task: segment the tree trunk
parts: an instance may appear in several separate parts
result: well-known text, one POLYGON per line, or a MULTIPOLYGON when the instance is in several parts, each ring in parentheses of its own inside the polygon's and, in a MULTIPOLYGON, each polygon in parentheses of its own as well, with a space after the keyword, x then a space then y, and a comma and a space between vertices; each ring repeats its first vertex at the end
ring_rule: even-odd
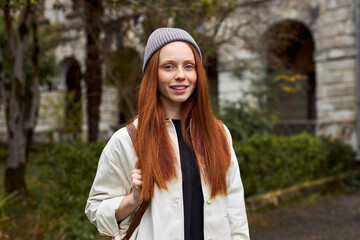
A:
POLYGON ((5 175, 5 191, 10 192, 17 191, 27 201, 27 192, 25 180, 25 172, 28 144, 36 123, 39 103, 38 57, 39 51, 39 47, 37 31, 37 25, 35 19, 35 9, 29 0, 21 10, 18 19, 18 24, 17 28, 18 32, 16 39, 15 37, 13 23, 14 19, 11 15, 9 5, 6 3, 3 9, 7 35, 7 45, 10 51, 10 56, 8 60, 13 67, 11 70, 12 76, 7 78, 2 67, 5 60, 0 49, 0 88, 4 106, 6 113, 6 120, 8 136, 8 152, 7 165, 5 175), (32 29, 33 49, 31 73, 30 78, 26 79, 25 68, 26 55, 28 50, 30 34, 32 29))
POLYGON ((101 102, 102 88, 102 79, 101 68, 102 62, 100 58, 100 45, 101 19, 103 9, 101 4, 101 0, 85 0, 85 18, 86 32, 87 44, 86 42, 87 54, 86 67, 85 78, 87 89, 87 103, 88 125, 88 142, 96 142, 98 138, 99 127, 99 117, 100 113, 99 110, 101 102))
MULTIPOLYGON (((26 155, 26 136, 23 131, 20 125, 12 124, 14 127, 14 129, 9 129, 8 132, 9 139, 8 140, 8 153, 7 166, 5 176, 5 188, 6 192, 11 192, 18 191, 23 198, 27 197, 27 191, 25 179, 26 155)), ((10 120, 12 123, 16 123, 14 117, 10 120)))

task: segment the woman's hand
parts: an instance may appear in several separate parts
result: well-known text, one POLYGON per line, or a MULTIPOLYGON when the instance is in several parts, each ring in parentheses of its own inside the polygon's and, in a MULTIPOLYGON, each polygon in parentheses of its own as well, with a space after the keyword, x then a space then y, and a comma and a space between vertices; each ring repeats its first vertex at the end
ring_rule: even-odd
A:
POLYGON ((135 166, 131 173, 132 183, 132 192, 123 199, 115 215, 117 221, 120 221, 124 219, 132 213, 143 201, 141 198, 142 181, 141 170, 138 161, 136 161, 135 166))
POLYGON ((135 166, 131 173, 132 183, 133 192, 132 193, 133 199, 135 203, 141 204, 143 200, 141 198, 142 180, 141 171, 138 161, 136 161, 135 166))

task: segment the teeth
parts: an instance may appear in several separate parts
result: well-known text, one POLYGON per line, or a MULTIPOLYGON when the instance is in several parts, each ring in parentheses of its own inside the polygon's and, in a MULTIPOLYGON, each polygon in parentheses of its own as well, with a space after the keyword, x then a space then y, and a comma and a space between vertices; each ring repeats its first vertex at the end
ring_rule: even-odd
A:
POLYGON ((173 89, 178 90, 182 90, 186 88, 187 87, 181 86, 177 87, 172 87, 173 89))

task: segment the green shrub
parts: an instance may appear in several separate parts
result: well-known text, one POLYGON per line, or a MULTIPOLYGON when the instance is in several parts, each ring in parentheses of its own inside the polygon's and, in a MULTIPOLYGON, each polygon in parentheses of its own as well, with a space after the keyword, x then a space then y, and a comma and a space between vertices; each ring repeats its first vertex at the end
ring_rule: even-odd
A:
POLYGON ((20 200, 20 196, 15 192, 8 194, 6 194, 1 191, 0 192, 0 230, 2 226, 3 227, 4 227, 10 223, 9 219, 11 218, 6 214, 4 210, 6 206, 10 205, 20 200))
POLYGON ((41 178, 44 181, 50 182, 51 188, 48 193, 44 193, 44 197, 41 208, 47 219, 47 226, 44 226, 45 232, 45 239, 88 240, 94 238, 97 232, 93 225, 87 219, 84 212, 86 201, 96 172, 98 160, 104 145, 103 143, 92 144, 78 143, 66 143, 55 147, 46 151, 40 156, 40 163, 44 166, 41 178))
POLYGON ((241 101, 236 102, 224 104, 221 109, 217 114, 218 118, 223 121, 230 131, 234 139, 241 140, 246 139, 251 136, 255 134, 268 134, 273 132, 276 119, 277 118, 268 111, 269 110, 264 109, 251 107, 249 103, 241 101))
POLYGON ((248 139, 241 141, 234 141, 234 146, 238 159, 241 171, 246 196, 267 192, 273 190, 281 189, 299 183, 304 182, 350 170, 351 163, 354 163, 355 154, 351 147, 338 140, 327 137, 314 137, 303 132, 302 134, 290 136, 261 135, 253 135, 248 139))
POLYGON ((333 138, 329 136, 321 136, 319 137, 322 141, 323 145, 323 151, 327 153, 326 154, 328 159, 329 174, 335 174, 345 170, 349 168, 349 165, 354 164, 354 160, 356 154, 350 145, 344 144, 341 140, 333 138))

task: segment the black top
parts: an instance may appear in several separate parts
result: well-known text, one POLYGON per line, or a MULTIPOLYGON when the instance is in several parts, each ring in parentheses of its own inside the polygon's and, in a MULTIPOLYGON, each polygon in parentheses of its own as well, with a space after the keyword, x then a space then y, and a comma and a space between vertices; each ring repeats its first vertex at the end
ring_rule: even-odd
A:
POLYGON ((203 207, 204 203, 199 170, 196 163, 196 158, 193 149, 186 144, 182 136, 180 120, 172 120, 175 126, 177 134, 179 146, 180 157, 183 181, 182 187, 183 191, 184 224, 185 236, 185 240, 204 240, 203 228, 203 207))

